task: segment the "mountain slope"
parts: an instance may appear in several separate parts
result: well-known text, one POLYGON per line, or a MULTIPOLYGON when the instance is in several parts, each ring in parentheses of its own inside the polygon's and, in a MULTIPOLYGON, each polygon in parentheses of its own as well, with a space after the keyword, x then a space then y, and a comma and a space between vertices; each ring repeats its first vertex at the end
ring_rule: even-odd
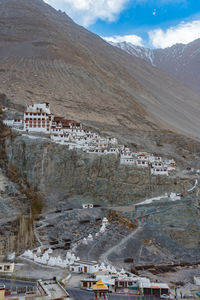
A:
POLYGON ((2 93, 6 93, 11 98, 23 104, 47 100, 51 103, 55 113, 78 119, 88 124, 101 126, 106 129, 111 128, 117 132, 120 128, 127 129, 153 130, 161 128, 172 128, 180 132, 200 137, 200 132, 196 130, 200 125, 199 112, 200 114, 199 97, 187 88, 136 57, 132 57, 119 49, 110 45, 97 36, 77 25, 64 13, 58 12, 40 0, 0 0, 0 88, 2 93))
POLYGON ((200 75, 199 71, 200 67, 200 39, 198 39, 186 45, 182 44, 177 44, 171 47, 164 49, 151 49, 145 48, 128 43, 124 42, 120 43, 112 44, 132 55, 133 55, 142 59, 154 66, 166 72, 171 76, 182 82, 188 86, 196 92, 200 93, 200 84, 199 86, 200 79, 200 75))

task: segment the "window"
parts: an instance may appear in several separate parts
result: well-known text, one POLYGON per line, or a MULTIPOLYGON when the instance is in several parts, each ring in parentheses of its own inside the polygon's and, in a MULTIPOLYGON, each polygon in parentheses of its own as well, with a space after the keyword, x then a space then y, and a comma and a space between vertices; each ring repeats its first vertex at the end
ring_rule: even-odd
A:
POLYGON ((128 282, 128 286, 132 286, 134 284, 132 282, 128 282))

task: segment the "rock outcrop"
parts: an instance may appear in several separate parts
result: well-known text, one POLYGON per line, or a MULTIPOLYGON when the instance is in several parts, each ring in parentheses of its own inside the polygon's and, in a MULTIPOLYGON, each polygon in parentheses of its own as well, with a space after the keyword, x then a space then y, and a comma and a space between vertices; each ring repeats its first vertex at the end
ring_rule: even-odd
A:
POLYGON ((162 194, 166 192, 183 192, 187 187, 191 187, 192 181, 190 180, 177 177, 160 177, 150 176, 150 172, 148 168, 140 168, 124 166, 120 165, 119 158, 114 155, 98 156, 85 153, 81 151, 72 151, 67 149, 67 147, 53 143, 48 138, 29 138, 25 136, 17 136, 7 141, 6 151, 9 163, 16 167, 21 177, 30 185, 31 189, 40 191, 48 201, 48 206, 55 206, 55 203, 64 202, 68 205, 75 205, 87 202, 95 203, 103 206, 110 205, 127 205, 137 203, 139 199, 162 194))

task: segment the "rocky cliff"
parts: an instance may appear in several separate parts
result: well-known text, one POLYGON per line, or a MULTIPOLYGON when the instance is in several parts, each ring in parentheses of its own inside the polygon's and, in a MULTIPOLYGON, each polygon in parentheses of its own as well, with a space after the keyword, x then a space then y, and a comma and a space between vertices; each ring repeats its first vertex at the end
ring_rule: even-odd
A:
POLYGON ((21 177, 25 179, 29 184, 32 190, 37 190, 43 193, 44 197, 48 200, 48 206, 54 206, 60 202, 65 203, 69 206, 76 206, 86 202, 92 202, 103 206, 112 205, 126 205, 136 203, 139 199, 167 192, 182 192, 192 185, 192 180, 185 178, 173 177, 158 177, 150 176, 148 168, 144 169, 123 166, 119 164, 119 158, 114 155, 102 156, 90 155, 83 152, 67 150, 66 146, 55 144, 46 138, 29 138, 25 136, 16 135, 15 137, 7 141, 6 150, 9 163, 16 167, 21 177))

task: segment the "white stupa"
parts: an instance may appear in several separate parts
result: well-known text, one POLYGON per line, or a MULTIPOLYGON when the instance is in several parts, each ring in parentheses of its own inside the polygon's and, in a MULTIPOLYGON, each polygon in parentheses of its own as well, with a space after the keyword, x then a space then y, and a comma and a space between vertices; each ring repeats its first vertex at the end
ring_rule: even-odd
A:
POLYGON ((116 269, 112 266, 111 270, 112 272, 112 274, 116 274, 117 273, 116 269))
POLYGON ((69 265, 69 260, 67 259, 65 259, 64 263, 67 265, 69 265))
POLYGON ((87 240, 89 241, 93 241, 93 238, 91 234, 89 234, 87 240))
POLYGON ((107 269, 104 263, 101 263, 100 267, 98 268, 103 271, 107 271, 107 269))
POLYGON ((105 224, 103 224, 100 229, 100 233, 106 232, 105 231, 106 227, 105 224))
POLYGON ((8 254, 8 260, 12 260, 11 261, 15 259, 15 252, 8 254))
POLYGON ((28 258, 33 259, 34 257, 34 255, 32 251, 30 250, 28 250, 24 252, 23 256, 28 257, 28 258))
POLYGON ((74 263, 74 261, 70 259, 69 261, 69 265, 75 264, 74 263))
POLYGON ((66 258, 69 259, 71 259, 71 252, 67 252, 66 258))
POLYGON ((125 270, 122 268, 120 272, 121 275, 124 275, 125 274, 125 270))
POLYGON ((102 226, 103 224, 107 225, 108 224, 108 220, 105 216, 102 221, 102 226))
POLYGON ((38 255, 42 254, 41 253, 41 247, 38 247, 37 252, 38 255))
POLYGON ((71 258, 71 260, 75 261, 76 259, 76 255, 75 257, 74 253, 72 253, 71 258))
POLYGON ((85 237, 82 242, 83 244, 87 245, 87 239, 85 237))
POLYGON ((44 253, 52 254, 53 252, 54 251, 50 248, 44 253))
POLYGON ((42 257, 44 259, 49 260, 49 254, 46 252, 45 252, 42 257))
POLYGON ((48 260, 48 265, 53 266, 55 265, 55 258, 54 257, 50 257, 49 262, 48 260))

